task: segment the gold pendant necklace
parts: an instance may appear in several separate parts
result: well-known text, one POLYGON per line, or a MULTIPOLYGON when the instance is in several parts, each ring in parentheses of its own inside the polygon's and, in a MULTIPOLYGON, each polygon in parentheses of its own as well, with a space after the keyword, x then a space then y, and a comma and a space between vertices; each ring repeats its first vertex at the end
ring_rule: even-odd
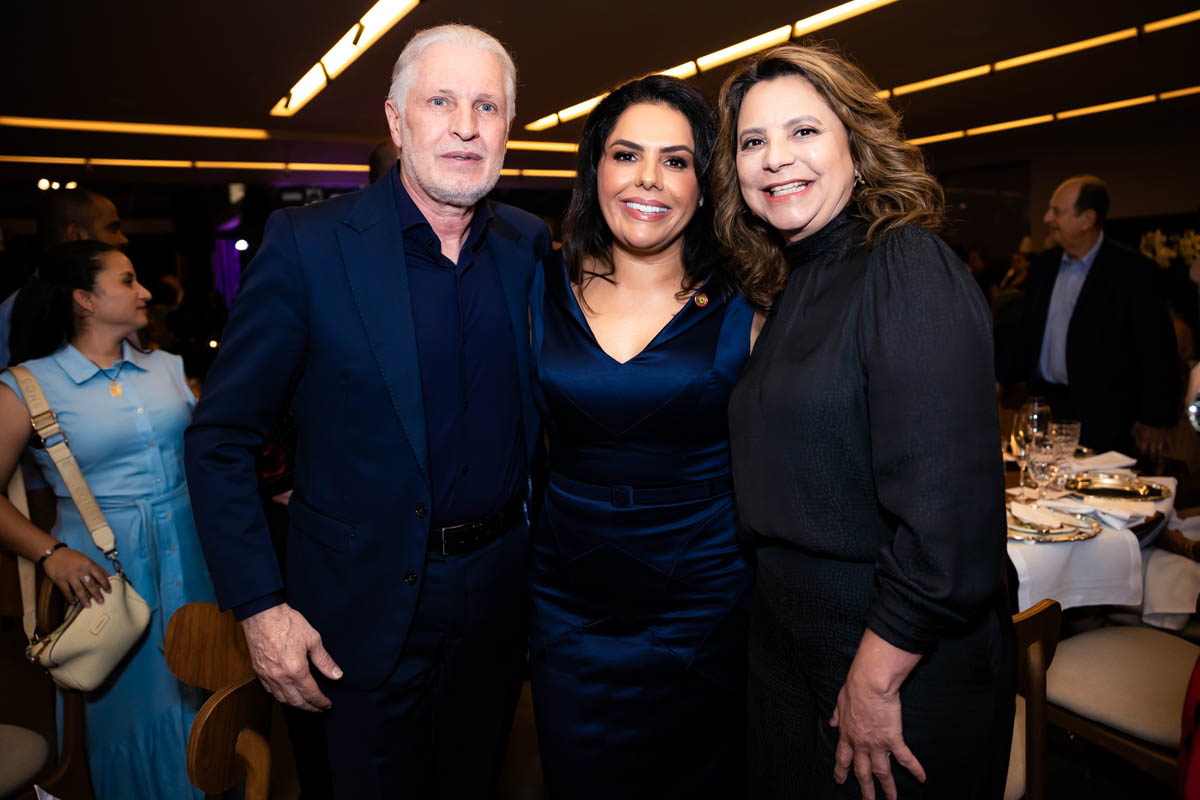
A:
POLYGON ((123 384, 117 381, 124 367, 126 362, 122 361, 115 375, 110 376, 107 370, 90 358, 88 360, 96 366, 104 376, 110 380, 109 393, 113 398, 121 397, 123 393, 123 384))

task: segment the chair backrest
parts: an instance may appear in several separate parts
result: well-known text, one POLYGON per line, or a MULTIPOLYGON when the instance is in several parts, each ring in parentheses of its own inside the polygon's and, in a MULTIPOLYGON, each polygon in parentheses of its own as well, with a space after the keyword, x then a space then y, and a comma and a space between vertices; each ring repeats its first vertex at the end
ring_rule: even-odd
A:
POLYGON ((1053 659, 1059 638, 1062 610, 1058 602, 1048 599, 1043 600, 1013 617, 1018 652, 1018 691, 1025 699, 1026 797, 1030 800, 1044 800, 1045 790, 1046 715, 1047 711, 1046 686, 1046 671, 1053 659))
POLYGON ((269 730, 272 700, 252 673, 217 690, 202 706, 193 723, 187 750, 187 770, 189 778, 196 787, 210 795, 223 794, 245 779, 245 800, 267 800, 269 786, 270 764, 269 730))
POLYGON ((216 691, 253 673, 248 650, 241 627, 230 612, 221 612, 215 604, 204 602, 193 602, 184 605, 174 612, 169 620, 164 643, 165 656, 169 669, 183 683, 212 691, 216 691))
POLYGON ((245 780, 245 800, 266 800, 270 771, 269 734, 271 698, 261 686, 253 670, 242 629, 230 612, 222 612, 213 603, 193 602, 180 607, 169 620, 164 643, 165 658, 170 669, 181 682, 214 692, 201 708, 193 722, 188 744, 187 773, 192 783, 207 794, 222 794, 245 780))

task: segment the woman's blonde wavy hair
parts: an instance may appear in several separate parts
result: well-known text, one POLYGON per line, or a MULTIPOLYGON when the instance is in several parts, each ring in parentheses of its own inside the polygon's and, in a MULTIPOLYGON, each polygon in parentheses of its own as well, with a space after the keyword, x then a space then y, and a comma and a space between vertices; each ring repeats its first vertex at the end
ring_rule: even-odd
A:
POLYGON ((717 142, 713 175, 716 233, 729 251, 739 284, 752 305, 767 310, 786 282, 788 269, 781 250, 785 242, 776 230, 751 212, 742 195, 737 170, 737 122, 742 103, 750 88, 760 82, 797 74, 809 81, 846 127, 852 159, 863 182, 856 184, 850 201, 868 224, 867 243, 871 247, 887 232, 904 224, 936 229, 941 225, 944 197, 940 185, 925 169, 922 151, 903 140, 898 114, 876 94, 878 90, 861 69, 834 50, 824 46, 784 44, 758 55, 725 81, 719 99, 721 126, 717 142))

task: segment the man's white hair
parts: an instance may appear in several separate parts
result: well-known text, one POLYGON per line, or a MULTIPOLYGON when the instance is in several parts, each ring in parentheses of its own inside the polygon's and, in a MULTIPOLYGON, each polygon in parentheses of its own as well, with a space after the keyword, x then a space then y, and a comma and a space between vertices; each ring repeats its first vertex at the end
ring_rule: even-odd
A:
POLYGON ((472 26, 459 24, 447 24, 419 31, 411 38, 398 58, 393 69, 391 85, 388 96, 403 118, 408 92, 415 77, 415 66, 421 56, 428 47, 442 43, 458 45, 473 48, 493 54, 499 61, 504 72, 507 116, 509 125, 515 116, 516 68, 511 55, 497 39, 481 29, 472 26))

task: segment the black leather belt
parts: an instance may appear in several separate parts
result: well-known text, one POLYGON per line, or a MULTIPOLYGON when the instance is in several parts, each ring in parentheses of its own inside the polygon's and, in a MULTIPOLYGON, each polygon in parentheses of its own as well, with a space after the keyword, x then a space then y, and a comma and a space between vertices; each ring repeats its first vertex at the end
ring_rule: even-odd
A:
POLYGON ((501 510, 474 522, 459 525, 431 528, 428 543, 428 551, 444 555, 457 555, 472 552, 480 549, 511 529, 524 519, 524 505, 519 495, 514 495, 501 510))
POLYGON ((733 488, 731 475, 727 473, 711 479, 678 485, 653 487, 636 487, 628 485, 602 485, 582 482, 554 473, 551 478, 551 482, 562 486, 581 496, 596 500, 609 501, 614 507, 625 508, 637 505, 660 505, 704 499, 728 493, 733 488))

